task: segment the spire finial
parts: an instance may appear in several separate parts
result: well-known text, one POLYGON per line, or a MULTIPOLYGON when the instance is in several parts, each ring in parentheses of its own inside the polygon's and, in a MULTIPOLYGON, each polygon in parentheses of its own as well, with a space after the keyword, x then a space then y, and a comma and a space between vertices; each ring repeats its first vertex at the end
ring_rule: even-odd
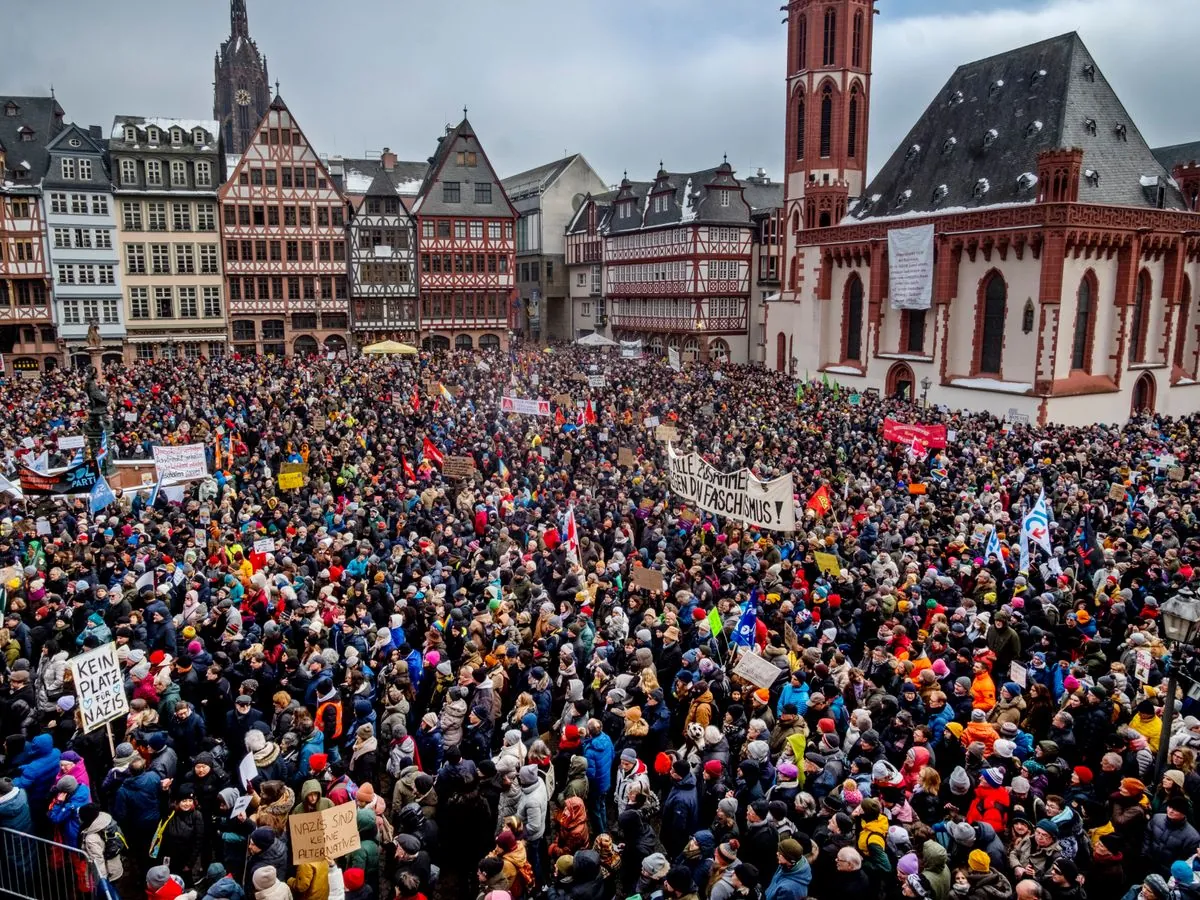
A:
POLYGON ((724 155, 723 153, 723 162, 727 164, 728 162, 728 157, 726 152, 724 155))
POLYGON ((467 119, 468 115, 468 108, 466 104, 464 104, 463 111, 463 116, 464 120, 467 119))
POLYGON ((280 95, 280 83, 279 79, 276 79, 275 84, 276 91, 276 95, 280 95))

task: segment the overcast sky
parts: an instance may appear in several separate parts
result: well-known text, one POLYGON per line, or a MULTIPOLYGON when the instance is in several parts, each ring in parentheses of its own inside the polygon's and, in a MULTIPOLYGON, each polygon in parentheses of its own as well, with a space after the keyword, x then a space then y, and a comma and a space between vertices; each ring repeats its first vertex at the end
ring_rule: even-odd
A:
MULTIPOLYGON (((356 156, 388 146, 405 159, 426 159, 445 123, 458 123, 464 104, 501 178, 572 152, 582 152, 609 183, 627 169, 632 177, 651 178, 660 158, 674 171, 712 166, 725 153, 743 176, 761 165, 778 179, 783 151, 785 39, 778 0, 340 0, 248 0, 250 29, 293 112, 319 152, 356 156)), ((875 42, 870 164, 878 169, 958 64, 1077 29, 1152 146, 1200 139, 1200 59, 1189 47, 1200 21, 1198 0, 879 0, 875 42)), ((69 120, 108 127, 117 114, 211 117, 213 54, 230 29, 227 0, 119 0, 108 4, 61 0, 23 4, 0 39, 0 93, 44 94, 52 83, 69 120)))

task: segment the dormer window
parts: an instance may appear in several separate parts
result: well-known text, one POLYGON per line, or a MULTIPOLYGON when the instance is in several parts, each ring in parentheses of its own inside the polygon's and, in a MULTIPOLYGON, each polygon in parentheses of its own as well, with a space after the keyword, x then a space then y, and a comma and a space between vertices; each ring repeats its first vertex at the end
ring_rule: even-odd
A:
POLYGON ((35 138, 35 131, 27 126, 23 126, 19 129, 20 141, 23 142, 33 142, 35 138))
POLYGON ((1127 126, 1122 123, 1116 125, 1114 131, 1117 138, 1122 141, 1127 141, 1127 126))
POLYGON ((1030 75, 1030 87, 1036 87, 1043 81, 1047 74, 1046 70, 1040 69, 1030 75))
POLYGON ((131 143, 136 143, 137 137, 136 128, 132 126, 127 126, 124 130, 124 141, 131 143))
POLYGON ((18 117, 21 108, 13 101, 9 101, 4 107, 5 117, 18 117))
POLYGON ((990 189, 990 182, 985 178, 981 178, 976 183, 973 192, 973 194, 976 200, 983 200, 990 189))
POLYGON ((1089 82, 1094 82, 1095 78, 1096 70, 1094 65, 1090 63, 1083 65, 1082 74, 1089 82))
POLYGON ((944 200, 948 194, 948 186, 945 184, 941 184, 934 190, 931 201, 934 206, 940 205, 944 200))
POLYGON ((1096 135, 1098 131, 1098 126, 1096 120, 1093 118, 1089 117, 1085 119, 1084 125, 1087 132, 1092 135, 1096 135))
POLYGON ((1031 138, 1040 133, 1044 126, 1040 120, 1037 120, 1030 122, 1026 129, 1026 135, 1031 138))
POLYGON ((985 134, 983 141, 984 149, 989 148, 994 144, 998 137, 998 131, 994 128, 988 130, 985 134))
POLYGON ((952 153, 957 143, 957 137, 951 136, 944 141, 942 148, 943 155, 952 153))
POLYGON ((201 129, 197 128, 193 133, 193 141, 198 145, 205 144, 205 132, 201 129))
POLYGON ((171 131, 171 142, 174 146, 182 143, 182 130, 178 128, 173 128, 171 131))
POLYGON ((731 202, 731 196, 732 192, 728 190, 722 190, 719 192, 720 204, 721 207, 729 207, 731 202))
POLYGON ((921 144, 913 144, 907 149, 905 157, 905 161, 910 162, 916 159, 919 155, 921 151, 921 144))
POLYGON ((154 127, 147 128, 147 136, 148 142, 152 145, 158 144, 160 135, 158 129, 154 127))
POLYGON ((964 97, 962 91, 956 90, 951 93, 948 99, 948 106, 954 106, 960 104, 964 101, 964 97))
POLYGON ((989 96, 995 97, 1005 85, 1003 79, 998 79, 989 85, 989 96))
POLYGON ((1017 180, 1018 192, 1026 192, 1032 189, 1038 183, 1038 178, 1034 173, 1026 172, 1019 176, 1017 180))

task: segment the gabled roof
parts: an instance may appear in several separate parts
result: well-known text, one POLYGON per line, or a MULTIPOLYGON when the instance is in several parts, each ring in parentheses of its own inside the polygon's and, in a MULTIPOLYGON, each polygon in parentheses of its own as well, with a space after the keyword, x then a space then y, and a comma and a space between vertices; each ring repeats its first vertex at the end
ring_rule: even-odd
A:
POLYGON ((549 187, 577 160, 582 159, 582 154, 573 154, 563 158, 505 178, 501 183, 510 199, 517 199, 529 194, 543 192, 549 187))
POLYGON ((588 226, 588 217, 587 212, 590 206, 595 206, 597 211, 597 229, 600 234, 606 229, 608 220, 613 208, 613 201, 620 192, 613 190, 594 195, 587 195, 577 209, 566 227, 566 234, 586 233, 588 226))
POLYGON ((719 190, 745 191, 747 184, 736 179, 733 169, 726 162, 719 166, 690 173, 669 172, 661 167, 654 181, 634 182, 624 178, 612 202, 632 199, 635 203, 636 215, 622 219, 618 214, 610 217, 608 229, 616 234, 651 228, 696 222, 717 224, 748 225, 752 202, 749 194, 743 193, 744 203, 739 201, 728 207, 720 207, 714 193, 719 190), (666 211, 654 211, 653 198, 662 194, 667 187, 673 195, 666 211))
POLYGON ((450 215, 500 217, 518 217, 468 118, 464 118, 457 127, 450 129, 440 138, 413 207, 413 212, 423 215, 450 215), (441 192, 434 188, 444 181, 461 183, 461 202, 448 204, 443 201, 441 192), (475 204, 473 184, 488 180, 493 186, 491 204, 475 204), (460 151, 476 154, 476 166, 460 166, 454 154, 460 151))
POLYGON ((1152 151, 1155 157, 1170 175, 1176 165, 1185 165, 1191 163, 1200 163, 1200 141, 1185 143, 1156 148, 1152 151))
POLYGON ((415 197, 426 176, 428 166, 427 162, 397 160, 391 171, 385 169, 380 158, 342 158, 343 173, 341 177, 344 192, 349 195, 365 195, 377 178, 380 173, 386 174, 393 187, 393 192, 402 196, 415 197))
MULTIPOLYGON (((861 202, 852 204, 851 221, 865 219, 1033 202, 1036 192, 1037 154, 1045 150, 1079 147, 1085 152, 1079 202, 1143 207, 1155 205, 1153 192, 1146 189, 1147 180, 1167 175, 1077 34, 1073 32, 959 66, 870 184, 861 202)), ((1184 207, 1176 188, 1168 185, 1164 204, 1169 208, 1184 207)))
POLYGON ((62 128, 63 109, 53 97, 0 96, 0 145, 5 151, 8 172, 25 171, 30 175, 14 180, 8 173, 0 172, 0 179, 22 186, 35 186, 47 170, 49 157, 46 149, 47 145, 62 128), (22 140, 22 130, 32 130, 32 140, 22 140), (11 104, 14 115, 7 115, 11 104))

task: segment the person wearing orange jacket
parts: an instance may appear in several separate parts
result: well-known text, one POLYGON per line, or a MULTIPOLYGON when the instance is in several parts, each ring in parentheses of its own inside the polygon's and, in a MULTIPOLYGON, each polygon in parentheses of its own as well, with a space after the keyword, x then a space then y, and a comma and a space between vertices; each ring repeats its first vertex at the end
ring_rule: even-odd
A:
POLYGON ((982 710, 986 713, 992 709, 996 702, 996 691, 994 682, 990 674, 987 662, 978 658, 973 665, 973 680, 971 688, 973 708, 982 710))

